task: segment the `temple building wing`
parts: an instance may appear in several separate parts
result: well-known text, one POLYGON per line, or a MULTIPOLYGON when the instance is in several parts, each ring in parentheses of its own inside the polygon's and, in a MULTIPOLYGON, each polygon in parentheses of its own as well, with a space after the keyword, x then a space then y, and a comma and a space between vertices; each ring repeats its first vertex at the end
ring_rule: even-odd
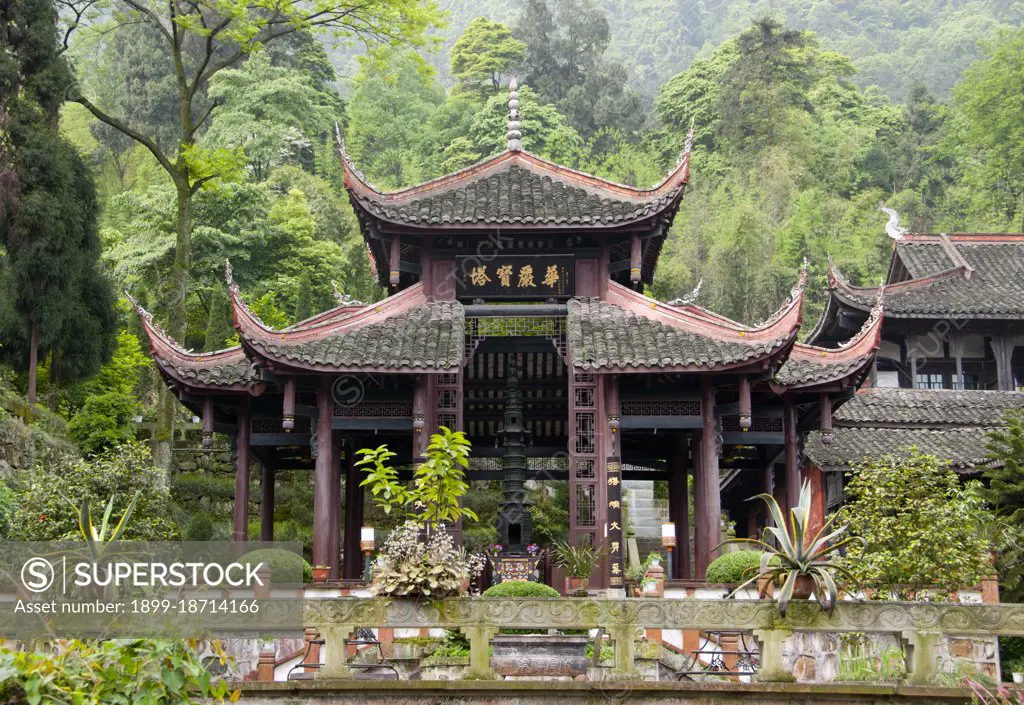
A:
POLYGON ((258 369, 239 346, 220 351, 197 353, 182 347, 154 322, 152 317, 130 294, 129 299, 139 317, 150 344, 150 352, 160 371, 169 384, 183 389, 212 391, 220 393, 241 393, 259 395, 264 389, 258 369))
POLYGON ((901 455, 913 448, 946 461, 960 473, 977 474, 986 468, 986 432, 1000 426, 1005 411, 1024 408, 1024 393, 965 390, 929 390, 872 388, 863 390, 834 413, 834 442, 824 445, 818 430, 809 434, 805 450, 809 459, 823 469, 845 471, 860 463, 876 460, 890 454, 901 455))

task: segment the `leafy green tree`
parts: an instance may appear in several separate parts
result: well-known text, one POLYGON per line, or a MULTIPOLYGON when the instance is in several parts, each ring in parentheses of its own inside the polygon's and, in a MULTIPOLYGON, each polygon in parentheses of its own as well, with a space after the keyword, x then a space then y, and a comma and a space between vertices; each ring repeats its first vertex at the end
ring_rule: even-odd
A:
POLYGON ((222 177, 232 169, 233 159, 217 150, 210 152, 197 147, 198 138, 213 110, 200 108, 203 93, 215 75, 232 67, 263 46, 297 32, 314 30, 373 43, 390 45, 425 44, 427 31, 439 20, 436 5, 428 0, 371 0, 355 4, 342 0, 315 0, 309 3, 263 3, 241 0, 228 6, 208 0, 187 3, 144 0, 125 0, 122 13, 115 14, 116 27, 134 24, 145 24, 160 36, 166 74, 174 76, 178 123, 175 144, 164 148, 152 133, 112 107, 101 105, 83 94, 75 98, 99 120, 125 134, 148 149, 173 182, 176 197, 174 258, 171 266, 166 304, 169 333, 182 338, 186 327, 185 311, 189 292, 195 195, 207 182, 222 177))
POLYGON ((58 133, 59 109, 71 75, 59 48, 53 17, 57 13, 52 0, 12 0, 0 6, 0 42, 6 49, 0 53, 0 246, 7 254, 5 290, 0 295, 8 324, 2 332, 6 343, 0 353, 19 366, 27 361, 27 399, 33 407, 36 401, 38 361, 50 355, 50 381, 69 383, 92 374, 111 353, 115 321, 111 286, 98 267, 100 244, 96 228, 96 202, 93 182, 82 159, 58 133))
POLYGON ((1004 427, 989 432, 987 442, 988 458, 994 463, 984 474, 989 483, 986 496, 1004 521, 1003 534, 1000 541, 998 567, 1005 599, 1009 601, 1021 601, 1024 597, 1024 497, 1024 412, 1015 409, 1004 416, 1004 427))
POLYGON ((511 30, 504 24, 479 16, 471 22, 451 49, 451 73, 457 80, 459 89, 481 92, 486 95, 499 91, 503 76, 513 71, 523 63, 527 50, 526 44, 512 37, 511 30))
POLYGON ((990 483, 986 494, 997 510, 1008 515, 1016 522, 1024 524, 1024 411, 1010 411, 1003 417, 1005 427, 988 432, 986 445, 989 457, 997 465, 987 470, 985 474, 990 483))
POLYGON ((319 103, 321 94, 305 74, 290 69, 272 66, 265 52, 255 52, 241 68, 222 71, 210 81, 209 96, 221 102, 201 143, 211 148, 215 145, 238 145, 244 150, 250 172, 255 180, 262 181, 268 177, 272 168, 282 163, 298 162, 311 155, 313 142, 319 131, 329 132, 339 116, 327 114, 319 103))
POLYGON ((224 287, 213 285, 208 298, 208 315, 204 347, 205 351, 216 351, 224 348, 227 342, 233 335, 234 331, 231 321, 230 303, 224 287))
POLYGON ((434 77, 432 68, 413 52, 386 51, 360 57, 354 88, 348 107, 349 123, 347 146, 360 167, 376 185, 396 188, 418 182, 422 179, 419 145, 425 136, 425 128, 432 114, 443 101, 443 92, 434 77))
POLYGON ((947 139, 947 149, 958 153, 964 166, 964 178, 967 188, 975 194, 970 207, 975 222, 981 225, 1002 229, 1024 230, 1024 146, 1018 138, 1024 128, 1024 114, 1019 87, 1024 79, 1024 29, 1001 34, 999 39, 986 47, 987 57, 971 66, 953 92, 957 120, 947 139))
POLYGON ((643 104, 638 95, 630 89, 628 73, 623 66, 604 57, 611 35, 608 19, 594 0, 549 0, 528 0, 517 21, 514 34, 528 46, 524 79, 537 91, 543 102, 553 103, 579 133, 587 137, 604 128, 616 128, 629 132, 638 130, 645 120, 643 104))
MULTIPOLYGON (((567 122, 564 116, 553 105, 541 105, 530 86, 521 86, 519 92, 520 109, 522 113, 522 141, 524 149, 562 164, 576 165, 583 153, 583 139, 567 122)), ((473 149, 481 158, 498 153, 506 148, 507 98, 503 95, 496 95, 491 97, 473 119, 468 137, 473 149)))
POLYGON ((44 541, 75 538, 79 536, 79 511, 82 501, 87 498, 95 505, 104 505, 113 497, 115 506, 126 507, 138 493, 133 519, 125 534, 126 538, 137 540, 172 540, 177 538, 177 528, 168 520, 170 495, 164 473, 153 465, 150 451, 144 443, 133 442, 114 448, 89 459, 68 459, 53 467, 37 467, 18 479, 23 488, 20 492, 20 501, 11 524, 13 537, 18 540, 37 540, 44 541))
POLYGON ((69 434, 84 454, 91 455, 135 439, 137 433, 134 418, 140 407, 136 392, 142 381, 142 373, 149 366, 150 360, 142 350, 139 340, 134 333, 123 330, 117 335, 117 347, 110 361, 102 367, 97 375, 82 386, 85 396, 83 404, 72 416, 68 425, 69 434))
POLYGON ((842 509, 841 523, 848 523, 850 535, 861 537, 864 544, 851 544, 842 563, 864 586, 874 589, 877 598, 921 599, 926 595, 948 596, 953 591, 976 585, 991 569, 986 531, 993 517, 985 507, 980 483, 974 480, 963 484, 945 462, 912 449, 907 454, 888 456, 860 466, 851 475, 847 490, 850 500, 842 509))

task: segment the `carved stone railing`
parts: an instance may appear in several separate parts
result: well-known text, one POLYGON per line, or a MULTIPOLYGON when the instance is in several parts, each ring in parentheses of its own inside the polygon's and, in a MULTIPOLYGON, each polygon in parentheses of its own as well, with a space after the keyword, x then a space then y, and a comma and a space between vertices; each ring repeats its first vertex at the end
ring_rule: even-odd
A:
POLYGON ((901 635, 907 654, 908 683, 927 684, 935 677, 935 649, 942 636, 992 637, 997 636, 1024 636, 1024 605, 995 605, 947 603, 841 602, 830 617, 814 602, 792 603, 783 619, 772 600, 696 600, 650 599, 609 600, 580 598, 516 599, 462 598, 431 602, 407 600, 332 598, 305 601, 304 621, 325 639, 325 663, 320 676, 327 678, 348 678, 343 641, 359 627, 419 628, 460 628, 471 641, 469 678, 491 678, 488 642, 501 629, 571 629, 602 628, 615 642, 614 677, 634 678, 634 640, 639 628, 723 631, 752 631, 759 643, 760 657, 759 681, 789 681, 793 678, 783 665, 783 644, 794 631, 833 632, 895 633, 901 635))

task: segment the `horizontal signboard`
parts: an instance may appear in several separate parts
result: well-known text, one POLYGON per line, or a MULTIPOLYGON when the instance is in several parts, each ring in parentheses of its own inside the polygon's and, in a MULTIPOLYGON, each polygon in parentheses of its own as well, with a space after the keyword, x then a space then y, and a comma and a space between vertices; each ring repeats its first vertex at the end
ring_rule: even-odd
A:
POLYGON ((462 297, 502 299, 568 298, 574 296, 574 265, 572 255, 510 255, 489 257, 467 256, 457 258, 456 269, 457 295, 462 297))

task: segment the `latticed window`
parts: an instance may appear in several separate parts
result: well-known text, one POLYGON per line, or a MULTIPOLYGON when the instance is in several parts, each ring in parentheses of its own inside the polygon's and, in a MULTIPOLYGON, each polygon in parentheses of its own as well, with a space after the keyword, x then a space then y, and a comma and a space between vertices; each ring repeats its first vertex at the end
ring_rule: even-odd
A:
POLYGON ((595 511, 596 505, 595 486, 591 484, 579 484, 576 488, 576 522, 578 526, 595 526, 595 511))

